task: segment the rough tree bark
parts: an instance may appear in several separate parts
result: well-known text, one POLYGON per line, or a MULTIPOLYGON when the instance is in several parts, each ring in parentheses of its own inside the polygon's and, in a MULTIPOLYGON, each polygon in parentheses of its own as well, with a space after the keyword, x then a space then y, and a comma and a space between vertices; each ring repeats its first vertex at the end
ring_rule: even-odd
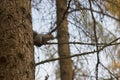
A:
MULTIPOLYGON (((70 56, 70 51, 69 44, 61 44, 64 43, 68 43, 69 41, 68 25, 67 16, 68 16, 67 12, 65 15, 65 13, 67 9, 67 0, 56 0, 57 14, 57 29, 58 43, 58 52, 60 57, 63 57, 70 56)), ((64 59, 60 60, 60 70, 61 80, 72 80, 72 72, 73 74, 72 66, 72 62, 70 58, 68 59, 64 59)))
POLYGON ((33 46, 33 38, 32 25, 30 16, 31 10, 31 4, 30 0, 1 0, 0 3, 0 80, 34 80, 34 63, 33 46))

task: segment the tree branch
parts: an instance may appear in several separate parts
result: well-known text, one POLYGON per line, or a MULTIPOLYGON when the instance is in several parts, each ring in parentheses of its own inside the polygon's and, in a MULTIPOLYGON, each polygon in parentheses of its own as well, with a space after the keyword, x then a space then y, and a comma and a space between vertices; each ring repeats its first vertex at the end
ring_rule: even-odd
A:
POLYGON ((86 10, 90 11, 91 10, 93 12, 104 15, 117 21, 120 21, 120 19, 116 18, 115 17, 110 15, 106 13, 103 13, 103 11, 98 11, 96 10, 83 7, 79 8, 81 9, 74 9, 68 12, 69 13, 71 13, 75 11, 86 10))
POLYGON ((120 39, 120 37, 116 39, 107 44, 102 47, 103 48, 98 49, 98 51, 85 52, 79 54, 75 54, 71 56, 59 58, 49 59, 36 63, 35 66, 39 66, 38 65, 50 62, 62 59, 65 59, 79 56, 83 56, 87 55, 92 54, 99 51, 99 52, 103 50, 105 48, 109 46, 115 42, 119 39, 120 39))

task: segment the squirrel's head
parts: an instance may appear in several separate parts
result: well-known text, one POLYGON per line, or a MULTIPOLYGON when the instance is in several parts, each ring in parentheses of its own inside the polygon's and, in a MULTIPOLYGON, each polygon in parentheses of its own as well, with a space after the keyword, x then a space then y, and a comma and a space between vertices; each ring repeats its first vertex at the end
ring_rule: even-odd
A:
POLYGON ((51 38, 51 40, 55 38, 54 37, 52 34, 48 34, 50 40, 51 38))

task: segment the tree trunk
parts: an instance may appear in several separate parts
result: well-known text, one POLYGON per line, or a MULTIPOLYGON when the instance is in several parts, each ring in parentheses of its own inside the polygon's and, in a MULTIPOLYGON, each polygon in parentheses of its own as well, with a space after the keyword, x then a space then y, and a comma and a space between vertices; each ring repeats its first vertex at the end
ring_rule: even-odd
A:
MULTIPOLYGON (((58 43, 58 52, 60 57, 63 57, 70 56, 70 51, 69 44, 61 44, 64 43, 68 43, 69 41, 68 25, 67 16, 68 16, 66 12, 66 15, 65 13, 67 9, 67 0, 56 0, 57 12, 57 29, 58 43), (64 16, 65 14, 65 18, 64 16)), ((72 80, 72 72, 73 74, 72 66, 72 62, 70 58, 68 59, 64 59, 60 60, 59 64, 60 62, 60 70, 61 80, 72 80)))
POLYGON ((31 19, 30 15, 31 11, 31 4, 30 0, 1 0, 0 3, 0 80, 34 80, 34 63, 33 46, 33 36, 31 19))

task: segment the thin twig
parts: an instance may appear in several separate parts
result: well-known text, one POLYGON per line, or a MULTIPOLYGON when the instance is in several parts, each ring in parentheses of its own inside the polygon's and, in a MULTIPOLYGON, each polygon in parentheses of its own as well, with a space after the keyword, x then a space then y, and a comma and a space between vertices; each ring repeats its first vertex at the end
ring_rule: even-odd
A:
POLYGON ((106 67, 101 63, 100 62, 101 67, 102 65, 104 69, 105 68, 115 79, 116 77, 116 80, 118 80, 116 76, 117 75, 115 75, 106 67))
MULTIPOLYGON (((103 11, 99 11, 92 9, 91 11, 96 13, 104 15, 108 17, 117 21, 120 21, 120 19, 116 18, 115 17, 110 15, 106 13, 103 13, 103 11)), ((79 9, 74 9, 68 12, 69 13, 71 13, 75 11, 86 10, 90 11, 90 9, 88 8, 82 7, 79 9)))
POLYGON ((97 57, 96 72, 96 80, 98 80, 98 69, 100 61, 99 54, 98 45, 98 41, 96 29, 96 22, 92 9, 93 11, 92 6, 92 2, 89 0, 87 1, 89 1, 91 16, 92 14, 93 23, 94 31, 93 29, 94 33, 94 36, 96 45, 97 57))
MULTIPOLYGON (((78 42, 74 42, 62 43, 52 42, 48 42, 44 45, 50 45, 54 44, 52 45, 65 44, 73 44, 86 45, 95 46, 97 44, 95 43, 90 43, 78 42)), ((108 45, 110 43, 98 43, 99 47, 100 46, 108 45)), ((120 42, 116 43, 112 43, 110 46, 116 45, 120 45, 120 42)))
POLYGON ((57 30, 58 28, 64 20, 66 16, 67 13, 68 15, 68 11, 70 7, 70 4, 72 0, 69 0, 67 8, 63 14, 63 15, 60 22, 58 24, 54 29, 49 32, 49 34, 50 34, 57 30))
POLYGON ((102 47, 103 48, 98 49, 98 51, 85 52, 79 54, 75 54, 71 56, 63 57, 59 58, 49 59, 36 63, 35 66, 39 66, 38 65, 50 62, 62 59, 65 59, 79 56, 83 56, 95 53, 99 51, 99 52, 103 50, 105 48, 109 46, 113 43, 117 41, 119 39, 115 39, 117 40, 114 40, 107 44, 102 47))

